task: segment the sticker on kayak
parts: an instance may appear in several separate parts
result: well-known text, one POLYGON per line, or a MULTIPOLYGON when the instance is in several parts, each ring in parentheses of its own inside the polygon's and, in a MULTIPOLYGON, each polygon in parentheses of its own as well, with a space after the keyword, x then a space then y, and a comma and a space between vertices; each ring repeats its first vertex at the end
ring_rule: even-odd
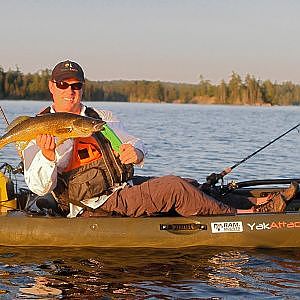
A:
POLYGON ((211 223, 211 227, 212 233, 220 233, 237 232, 243 232, 243 226, 242 222, 238 221, 234 222, 213 222, 211 223))

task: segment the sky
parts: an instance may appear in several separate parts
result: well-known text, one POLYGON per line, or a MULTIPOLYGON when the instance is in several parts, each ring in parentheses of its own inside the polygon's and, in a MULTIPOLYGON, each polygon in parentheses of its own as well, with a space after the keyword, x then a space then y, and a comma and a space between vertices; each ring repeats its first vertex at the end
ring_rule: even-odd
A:
POLYGON ((281 82, 290 81, 300 84, 300 1, 296 0, 142 0, 50 0, 0 0, 0 66, 6 70, 19 68, 22 73, 33 73, 45 68, 52 69, 56 63, 68 59, 78 62, 83 67, 86 77, 91 80, 156 80, 172 82, 198 83, 201 75, 213 83, 219 83, 223 78, 227 83, 233 70, 244 78, 248 73, 259 79, 281 82))

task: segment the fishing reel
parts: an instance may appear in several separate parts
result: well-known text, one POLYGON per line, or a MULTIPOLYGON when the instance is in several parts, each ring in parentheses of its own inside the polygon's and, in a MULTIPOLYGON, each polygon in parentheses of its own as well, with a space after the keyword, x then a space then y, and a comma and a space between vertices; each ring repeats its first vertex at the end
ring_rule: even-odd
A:
POLYGON ((222 173, 218 174, 216 173, 212 173, 206 177, 206 182, 202 184, 201 189, 203 191, 207 194, 214 196, 217 192, 217 194, 221 194, 221 191, 224 185, 224 181, 223 178, 222 173), (216 185, 221 179, 221 184, 217 186, 216 185))
POLYGON ((226 196, 225 195, 230 193, 239 188, 238 182, 237 182, 233 180, 231 181, 227 184, 226 185, 222 185, 220 188, 220 193, 222 196, 226 196))
POLYGON ((224 181, 223 178, 232 171, 232 169, 231 167, 227 167, 229 168, 225 168, 221 173, 212 173, 208 176, 206 178, 206 182, 204 184, 207 188, 210 187, 215 187, 215 186, 221 179, 221 183, 222 187, 224 185, 224 181))
POLYGON ((206 183, 210 186, 215 186, 219 181, 220 179, 222 183, 221 183, 222 185, 224 181, 223 178, 222 173, 217 174, 215 173, 211 173, 210 175, 206 177, 206 183))
POLYGON ((232 171, 232 168, 228 167, 230 168, 226 168, 220 173, 212 173, 208 176, 206 177, 206 181, 202 186, 202 190, 206 193, 212 196, 223 196, 227 194, 238 187, 234 181, 226 185, 224 185, 224 177, 232 171), (221 181, 221 185, 215 185, 220 181, 221 181))

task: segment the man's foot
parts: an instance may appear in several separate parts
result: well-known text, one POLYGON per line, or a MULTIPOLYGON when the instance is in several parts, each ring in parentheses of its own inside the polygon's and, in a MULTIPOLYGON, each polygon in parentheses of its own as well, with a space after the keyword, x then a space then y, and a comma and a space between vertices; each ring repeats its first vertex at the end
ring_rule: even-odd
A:
POLYGON ((255 213, 259 213, 276 212, 282 212, 285 210, 286 206, 286 204, 281 193, 275 193, 273 197, 267 203, 260 205, 254 206, 254 209, 253 209, 255 213))
POLYGON ((296 196, 299 189, 299 185, 296 181, 292 181, 289 187, 279 193, 282 195, 285 202, 289 202, 291 200, 296 196))

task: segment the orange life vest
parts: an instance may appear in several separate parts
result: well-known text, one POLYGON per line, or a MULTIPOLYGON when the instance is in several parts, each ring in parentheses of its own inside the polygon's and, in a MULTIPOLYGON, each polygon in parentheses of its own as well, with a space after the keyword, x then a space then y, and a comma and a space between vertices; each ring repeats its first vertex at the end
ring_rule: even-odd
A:
POLYGON ((71 159, 68 165, 63 172, 67 172, 80 167, 81 166, 88 164, 96 160, 101 159, 102 155, 97 142, 96 140, 93 136, 89 136, 91 137, 79 138, 74 139, 73 154, 71 159))

